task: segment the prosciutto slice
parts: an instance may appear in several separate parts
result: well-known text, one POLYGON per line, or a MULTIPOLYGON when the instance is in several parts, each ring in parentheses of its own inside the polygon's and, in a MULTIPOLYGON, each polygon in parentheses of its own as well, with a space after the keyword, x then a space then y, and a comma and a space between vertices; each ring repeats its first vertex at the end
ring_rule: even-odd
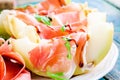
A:
POLYGON ((25 63, 22 57, 17 53, 12 50, 12 48, 11 43, 10 45, 8 41, 4 41, 1 37, 0 39, 0 43, 2 43, 4 44, 1 44, 0 49, 0 66, 1 64, 0 71, 0 80, 11 80, 9 79, 14 80, 21 80, 26 79, 27 80, 31 80, 30 71, 29 73, 26 69, 25 71, 25 63))

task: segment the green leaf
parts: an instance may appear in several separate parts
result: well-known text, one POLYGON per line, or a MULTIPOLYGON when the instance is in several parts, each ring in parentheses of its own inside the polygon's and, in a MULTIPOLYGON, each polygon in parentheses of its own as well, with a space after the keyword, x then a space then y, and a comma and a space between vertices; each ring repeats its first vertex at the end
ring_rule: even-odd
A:
POLYGON ((67 57, 68 59, 72 59, 72 57, 71 52, 68 52, 67 57))
POLYGON ((6 31, 4 28, 4 27, 1 23, 0 26, 0 38, 4 38, 6 41, 9 37, 10 39, 10 36, 6 31))
POLYGON ((70 59, 72 58, 71 51, 71 46, 69 40, 68 42, 68 38, 63 38, 66 42, 65 43, 66 49, 67 47, 68 53, 67 58, 70 59))
POLYGON ((55 73, 56 75, 63 76, 64 75, 63 72, 58 72, 60 73, 55 73))
POLYGON ((61 29, 64 33, 65 29, 65 25, 64 24, 61 28, 61 29))
POLYGON ((47 75, 52 78, 56 80, 70 80, 68 79, 62 77, 64 74, 62 72, 58 73, 55 73, 47 72, 47 75))
POLYGON ((49 26, 51 25, 51 22, 49 18, 45 16, 41 16, 37 14, 34 15, 34 16, 38 21, 43 23, 49 26))
POLYGON ((68 51, 68 56, 67 54, 68 59, 71 59, 72 57, 71 53, 71 49, 70 42, 68 41, 66 41, 65 45, 68 51))

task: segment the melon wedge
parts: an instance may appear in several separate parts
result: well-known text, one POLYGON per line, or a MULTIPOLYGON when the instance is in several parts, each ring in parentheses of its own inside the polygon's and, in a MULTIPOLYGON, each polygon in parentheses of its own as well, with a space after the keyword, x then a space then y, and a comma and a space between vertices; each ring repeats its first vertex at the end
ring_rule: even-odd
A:
POLYGON ((9 13, 13 11, 4 10, 1 14, 2 15, 1 18, 2 21, 1 21, 3 25, 2 27, 4 28, 4 32, 6 32, 11 36, 18 39, 21 38, 27 37, 32 41, 36 43, 38 43, 40 40, 39 35, 38 35, 35 27, 34 26, 25 24, 24 22, 19 19, 15 17, 15 13, 14 16, 12 13, 12 15, 9 13))
POLYGON ((5 38, 3 39, 8 39, 10 37, 8 33, 6 32, 4 27, 3 26, 2 20, 1 17, 1 13, 0 16, 0 37, 5 38))
POLYGON ((86 59, 85 62, 86 63, 83 68, 77 67, 77 68, 74 74, 75 75, 81 74, 89 71, 90 70, 102 61, 103 59, 107 54, 110 49, 112 44, 114 31, 113 26, 113 24, 111 23, 106 22, 106 15, 105 13, 95 12, 91 12, 93 13, 89 13, 88 18, 88 33, 90 38, 87 43, 86 48, 86 53, 82 53, 85 54, 84 58, 86 59), (91 68, 90 65, 86 70, 86 66, 88 65, 91 64, 91 68))
POLYGON ((90 35, 90 40, 89 38, 86 54, 86 58, 88 63, 92 62, 96 65, 105 57, 111 47, 111 46, 113 39, 114 30, 113 28, 113 24, 111 23, 106 22, 106 14, 104 13, 96 12, 92 12, 94 13, 90 13, 88 16, 88 32, 90 35))
POLYGON ((37 45, 38 47, 38 43, 31 42, 28 38, 29 37, 25 37, 25 38, 16 39, 10 38, 9 40, 12 45, 12 49, 16 52, 18 52, 23 58, 25 62, 26 68, 27 68, 33 72, 37 74, 40 74, 45 75, 43 74, 39 71, 35 69, 31 62, 29 58, 29 53, 28 55, 29 51, 30 51, 36 47, 37 45))
MULTIPOLYGON (((14 51, 19 53, 23 58, 25 62, 26 68, 27 68, 34 73, 39 75, 42 76, 51 77, 47 74, 46 73, 46 72, 40 70, 35 67, 32 63, 30 59, 30 57, 29 52, 35 48, 35 47, 39 46, 39 43, 35 43, 31 42, 26 36, 26 38, 16 39, 11 38, 10 40, 10 44, 11 43, 13 47, 12 47, 14 51)), ((74 71, 76 68, 75 62, 73 61, 70 63, 72 64, 70 69, 66 72, 64 72, 64 74, 60 77, 63 79, 58 79, 61 80, 69 80, 66 78, 69 78, 73 75, 74 71), (63 75, 63 78, 62 77, 63 75)), ((44 44, 44 42, 46 42, 43 38, 43 42, 42 39, 40 44, 44 44)), ((36 60, 35 58, 34 60, 36 60)))

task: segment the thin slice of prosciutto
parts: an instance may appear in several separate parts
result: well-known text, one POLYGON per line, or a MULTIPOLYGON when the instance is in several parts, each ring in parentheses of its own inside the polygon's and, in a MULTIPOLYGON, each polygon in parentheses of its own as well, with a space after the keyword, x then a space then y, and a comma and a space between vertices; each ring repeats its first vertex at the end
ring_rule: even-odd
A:
POLYGON ((30 72, 28 72, 25 68, 25 63, 23 59, 18 53, 13 51, 12 48, 11 43, 10 45, 9 41, 4 41, 1 37, 0 40, 0 44, 1 42, 0 49, 0 67, 1 65, 0 70, 0 80, 25 80, 23 79, 27 80, 31 80, 30 72))

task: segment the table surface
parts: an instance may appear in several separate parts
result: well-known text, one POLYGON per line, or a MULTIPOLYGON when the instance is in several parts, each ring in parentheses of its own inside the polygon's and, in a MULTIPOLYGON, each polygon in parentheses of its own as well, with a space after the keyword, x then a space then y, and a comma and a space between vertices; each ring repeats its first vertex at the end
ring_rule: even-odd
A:
MULTIPOLYGON (((100 10, 102 12, 106 12, 107 14, 107 20, 108 22, 112 22, 114 25, 114 42, 117 46, 119 50, 120 48, 120 7, 115 5, 116 4, 114 4, 110 2, 108 1, 110 0, 93 0, 95 1, 87 0, 71 0, 75 2, 80 2, 85 3, 83 2, 88 2, 88 4, 89 6, 94 8, 98 8, 98 10, 100 10)), ((99 80, 120 80, 120 55, 119 55, 118 59, 113 69, 107 74, 102 78, 99 80)), ((40 0, 25 0, 27 1, 23 0, 17 0, 15 1, 19 4, 17 5, 20 5, 28 3, 35 3, 39 1, 42 1, 40 0)), ((120 54, 120 50, 119 53, 120 54)))

